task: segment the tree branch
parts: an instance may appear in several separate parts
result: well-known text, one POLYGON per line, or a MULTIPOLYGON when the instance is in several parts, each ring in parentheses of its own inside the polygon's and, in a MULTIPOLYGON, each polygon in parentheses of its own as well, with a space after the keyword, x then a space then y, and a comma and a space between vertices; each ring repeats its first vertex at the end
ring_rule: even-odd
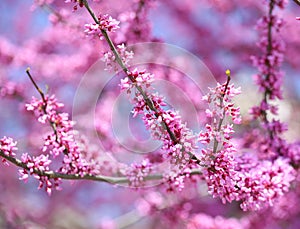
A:
MULTIPOLYGON (((106 30, 102 29, 100 29, 101 32, 109 46, 114 55, 117 62, 120 66, 124 72, 133 83, 135 81, 133 77, 132 76, 128 74, 129 70, 124 63, 114 44, 110 38, 106 30)), ((153 102, 146 94, 140 86, 136 85, 135 84, 136 89, 140 92, 143 97, 144 100, 148 107, 154 112, 156 117, 160 116, 158 110, 154 107, 153 102)), ((174 144, 180 143, 179 142, 174 133, 172 132, 167 124, 163 118, 162 119, 162 124, 163 128, 167 131, 170 137, 174 144)), ((81 0, 81 2, 85 7, 88 11, 89 13, 92 17, 95 23, 99 25, 100 23, 98 19, 86 0, 81 0)), ((199 165, 201 161, 193 154, 191 152, 187 152, 189 155, 191 159, 196 161, 199 165)), ((184 151, 184 146, 183 149, 184 151)))
MULTIPOLYGON (((42 171, 37 169, 33 169, 33 173, 40 176, 45 176, 49 178, 49 179, 60 178, 66 180, 90 180, 103 182, 113 184, 128 184, 130 180, 126 177, 117 177, 98 175, 88 175, 81 176, 78 174, 65 174, 52 171, 42 171)), ((1 157, 15 165, 28 171, 30 171, 30 169, 27 164, 16 158, 7 155, 2 151, 0 149, 0 155, 1 157)), ((145 176, 145 181, 157 180, 161 180, 164 176, 160 174, 153 174, 146 177, 145 176)), ((196 170, 192 170, 191 175, 200 175, 202 171, 194 169, 196 170)))

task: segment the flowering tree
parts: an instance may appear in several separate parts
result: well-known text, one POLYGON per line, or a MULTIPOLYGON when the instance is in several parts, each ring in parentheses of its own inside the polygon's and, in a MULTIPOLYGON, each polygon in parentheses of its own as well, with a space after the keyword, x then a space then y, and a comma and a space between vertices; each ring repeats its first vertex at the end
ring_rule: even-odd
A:
POLYGON ((131 1, 37 0, 29 4, 16 1, 4 1, 4 6, 14 3, 15 7, 8 16, 3 12, 3 20, 10 21, 14 14, 18 15, 0 37, 0 53, 1 75, 0 81, 1 111, 0 141, 1 173, 0 223, 3 228, 250 228, 298 228, 300 208, 299 167, 300 160, 299 125, 297 114, 299 107, 299 54, 300 48, 299 1, 274 0, 254 1, 179 1, 137 0, 131 1))

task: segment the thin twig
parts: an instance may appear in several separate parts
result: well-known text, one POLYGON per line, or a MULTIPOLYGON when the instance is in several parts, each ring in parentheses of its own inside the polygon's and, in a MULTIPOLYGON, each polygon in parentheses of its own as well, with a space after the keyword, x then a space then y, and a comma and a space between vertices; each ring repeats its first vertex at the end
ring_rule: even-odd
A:
POLYGON ((41 96, 43 101, 45 104, 46 107, 47 102, 44 95, 43 91, 42 91, 34 80, 30 72, 30 68, 28 67, 26 70, 26 72, 27 74, 34 86, 41 96))
MULTIPOLYGON (((45 95, 38 85, 37 84, 33 78, 30 72, 30 68, 28 67, 26 70, 26 72, 31 81, 36 89, 39 93, 43 101, 43 104, 42 109, 45 115, 48 115, 47 110, 47 101, 45 95)), ((58 136, 56 124, 52 121, 49 120, 49 122, 52 128, 55 135, 55 141, 60 144, 58 141, 58 136)))

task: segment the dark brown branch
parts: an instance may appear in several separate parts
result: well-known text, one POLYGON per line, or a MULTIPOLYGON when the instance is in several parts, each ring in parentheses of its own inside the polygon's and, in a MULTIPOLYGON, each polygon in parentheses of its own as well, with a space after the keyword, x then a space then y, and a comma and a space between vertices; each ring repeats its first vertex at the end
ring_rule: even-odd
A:
POLYGON ((26 72, 27 74, 34 86, 41 96, 44 103, 47 104, 47 102, 44 95, 43 91, 42 91, 34 80, 30 72, 30 68, 28 67, 26 70, 26 72))

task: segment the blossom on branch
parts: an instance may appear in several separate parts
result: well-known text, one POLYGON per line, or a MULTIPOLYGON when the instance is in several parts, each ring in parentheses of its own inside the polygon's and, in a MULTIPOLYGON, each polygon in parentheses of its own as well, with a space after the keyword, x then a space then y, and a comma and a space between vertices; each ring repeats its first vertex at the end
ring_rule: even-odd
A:
MULTIPOLYGON (((12 138, 4 136, 4 137, 0 139, 0 151, 5 155, 11 157, 15 157, 16 155, 14 151, 18 150, 17 146, 16 148, 17 143, 12 138)), ((4 157, 3 159, 2 157, 2 162, 6 164, 7 165, 9 165, 4 157)))
POLYGON ((31 103, 27 104, 26 105, 27 110, 33 112, 38 117, 38 121, 44 124, 49 123, 53 130, 44 138, 44 145, 42 150, 45 154, 45 152, 49 152, 54 158, 60 155, 63 155, 63 166, 57 171, 67 174, 79 174, 81 177, 87 174, 91 174, 98 170, 93 167, 97 164, 88 162, 83 156, 76 142, 76 136, 77 132, 73 130, 74 122, 70 120, 67 113, 63 113, 58 110, 64 106, 64 104, 58 102, 54 95, 50 96, 46 95, 41 99, 39 100, 33 97, 31 103))
MULTIPOLYGON (((104 53, 102 58, 100 59, 105 63, 106 67, 105 70, 109 70, 113 69, 116 73, 120 67, 118 63, 116 62, 116 58, 112 51, 109 51, 104 53)), ((129 62, 133 57, 134 55, 133 51, 127 51, 125 44, 120 44, 122 45, 117 45, 116 48, 123 62, 126 67, 130 67, 129 62)))
POLYGON ((236 185, 238 188, 238 193, 240 197, 236 198, 242 200, 241 207, 244 211, 249 210, 260 210, 265 208, 269 206, 273 206, 275 201, 288 192, 291 185, 291 182, 295 180, 295 171, 291 165, 289 165, 288 160, 279 158, 273 162, 269 161, 265 161, 259 162, 257 166, 253 168, 246 172, 241 171, 239 174, 239 178, 237 181, 236 185))
POLYGON ((45 176, 37 174, 37 171, 40 172, 50 171, 49 165, 53 162, 49 159, 49 155, 45 156, 46 155, 40 155, 36 157, 32 157, 26 153, 22 155, 22 162, 27 165, 27 169, 20 169, 19 172, 20 176, 19 180, 23 180, 26 182, 28 179, 29 175, 33 175, 33 177, 37 179, 40 183, 38 187, 39 190, 44 187, 49 196, 52 192, 52 189, 60 190, 61 189, 59 186, 61 182, 61 179, 57 178, 51 179, 50 180, 48 176, 45 176))
POLYGON ((125 169, 125 173, 129 180, 129 185, 132 187, 138 188, 139 187, 143 187, 145 184, 145 177, 147 177, 151 172, 153 168, 152 169, 152 164, 148 161, 150 160, 143 160, 142 163, 134 163, 125 169))
POLYGON ((102 29, 103 30, 110 32, 115 32, 119 27, 119 23, 121 23, 107 14, 103 14, 105 15, 100 15, 98 18, 98 22, 100 23, 93 23, 85 24, 85 29, 84 31, 87 36, 91 36, 98 37, 101 39, 103 39, 102 29))
POLYGON ((153 82, 154 80, 154 75, 150 73, 149 73, 145 70, 139 70, 136 68, 133 70, 128 72, 128 75, 123 79, 121 79, 121 81, 120 86, 121 90, 126 90, 128 94, 130 94, 132 89, 138 86, 138 87, 142 87, 145 90, 149 88, 153 82))
MULTIPOLYGON (((181 117, 177 112, 170 109, 164 109, 166 103, 160 95, 152 92, 152 83, 154 80, 154 75, 142 70, 134 69, 133 71, 129 71, 124 79, 121 79, 120 88, 128 94, 132 94, 134 95, 131 101, 134 106, 133 111, 133 116, 142 115, 142 118, 147 129, 150 130, 152 137, 157 140, 161 140, 163 142, 162 149, 164 152, 164 159, 169 160, 176 170, 177 169, 184 170, 191 161, 197 147, 197 138, 192 131, 188 129, 185 123, 182 123, 181 117)), ((178 179, 181 180, 185 177, 175 175, 177 178, 168 180, 178 183, 178 179)))

